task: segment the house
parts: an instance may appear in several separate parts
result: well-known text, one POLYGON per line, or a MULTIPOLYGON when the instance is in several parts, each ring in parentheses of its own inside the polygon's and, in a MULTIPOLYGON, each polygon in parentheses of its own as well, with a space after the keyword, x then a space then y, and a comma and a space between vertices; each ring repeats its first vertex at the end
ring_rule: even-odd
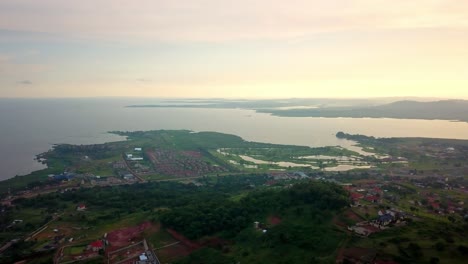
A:
POLYGON ((129 173, 126 174, 122 177, 126 180, 134 180, 135 178, 133 174, 129 173))
POLYGON ((297 176, 304 179, 305 178, 309 178, 304 172, 298 171, 293 173, 295 177, 296 176, 297 176))
POLYGON ((380 216, 377 219, 377 223, 381 225, 385 226, 391 223, 394 219, 394 217, 392 215, 388 214, 384 214, 380 216))
POLYGON ((377 203, 379 199, 378 197, 374 195, 369 195, 371 196, 366 196, 365 199, 366 200, 370 202, 377 203))
POLYGON ((82 211, 86 210, 86 206, 83 204, 81 204, 77 206, 77 211, 82 211))
POLYGON ((122 161, 118 161, 113 163, 113 168, 116 169, 125 169, 126 167, 126 163, 122 161))
POLYGON ((367 236, 372 233, 367 229, 363 227, 356 226, 356 227, 349 228, 349 230, 351 230, 358 234, 362 236, 367 236))
POLYGON ((142 151, 142 148, 134 148, 135 151, 142 151))
POLYGON ((440 204, 436 202, 430 202, 430 206, 431 205, 433 209, 437 210, 440 209, 440 204))
POLYGON ((352 200, 356 201, 364 197, 364 195, 359 193, 351 192, 350 197, 351 195, 352 200))
POLYGON ((125 154, 127 160, 132 161, 142 161, 143 159, 143 157, 140 157, 132 154, 126 153, 128 154, 125 154))
POLYGON ((98 250, 103 249, 104 245, 102 241, 103 240, 98 240, 93 242, 87 247, 93 251, 100 251, 98 250))
POLYGON ((144 253, 140 255, 139 258, 140 261, 147 261, 148 259, 148 258, 145 253, 144 253))
POLYGON ((69 173, 65 172, 57 175, 54 175, 52 174, 48 176, 50 180, 55 180, 60 181, 73 179, 73 178, 77 175, 73 173, 69 173))

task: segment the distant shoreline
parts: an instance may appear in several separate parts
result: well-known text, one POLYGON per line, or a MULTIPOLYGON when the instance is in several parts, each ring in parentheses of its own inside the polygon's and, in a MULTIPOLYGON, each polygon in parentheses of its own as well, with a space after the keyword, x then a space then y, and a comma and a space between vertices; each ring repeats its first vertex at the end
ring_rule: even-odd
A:
POLYGON ((282 117, 312 117, 335 118, 382 118, 405 119, 438 120, 445 120, 453 122, 468 122, 468 100, 444 100, 442 101, 427 102, 407 101, 399 101, 388 104, 372 106, 351 106, 343 107, 329 106, 321 107, 314 105, 307 106, 294 103, 290 103, 284 104, 283 102, 267 101, 237 102, 233 101, 221 102, 205 102, 202 104, 156 104, 134 105, 126 106, 129 108, 186 108, 209 109, 240 109, 253 110, 259 113, 264 113, 282 117), (292 109, 281 109, 285 107, 289 107, 292 109))

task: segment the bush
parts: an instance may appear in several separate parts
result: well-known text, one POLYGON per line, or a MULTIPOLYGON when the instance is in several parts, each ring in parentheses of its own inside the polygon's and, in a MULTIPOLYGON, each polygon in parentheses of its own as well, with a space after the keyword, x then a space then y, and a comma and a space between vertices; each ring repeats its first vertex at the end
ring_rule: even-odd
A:
POLYGON ((468 247, 467 247, 463 245, 459 245, 458 248, 459 252, 464 255, 467 255, 468 253, 468 247))
POLYGON ((444 243, 439 241, 439 243, 438 241, 435 245, 434 243, 434 248, 438 251, 444 251, 445 247, 445 244, 444 243))

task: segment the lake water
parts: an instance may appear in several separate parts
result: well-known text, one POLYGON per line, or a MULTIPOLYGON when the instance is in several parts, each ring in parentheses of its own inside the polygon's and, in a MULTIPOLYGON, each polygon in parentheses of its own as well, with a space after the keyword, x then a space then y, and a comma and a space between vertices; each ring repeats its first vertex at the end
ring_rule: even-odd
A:
POLYGON ((34 161, 35 155, 47 151, 54 144, 62 143, 83 144, 100 143, 122 139, 122 138, 105 132, 115 130, 131 131, 140 130, 171 129, 188 129, 196 131, 215 131, 239 135, 247 140, 272 143, 317 146, 338 145, 351 148, 353 142, 336 138, 335 134, 339 131, 355 134, 356 133, 381 137, 423 137, 468 139, 468 123, 433 120, 435 121, 424 120, 328 118, 288 117, 277 117, 248 110, 234 109, 148 108, 126 108, 127 105, 142 104, 155 104, 159 101, 152 99, 0 99, 0 179, 6 179, 18 175, 23 175, 35 170, 43 168, 43 165, 34 161))

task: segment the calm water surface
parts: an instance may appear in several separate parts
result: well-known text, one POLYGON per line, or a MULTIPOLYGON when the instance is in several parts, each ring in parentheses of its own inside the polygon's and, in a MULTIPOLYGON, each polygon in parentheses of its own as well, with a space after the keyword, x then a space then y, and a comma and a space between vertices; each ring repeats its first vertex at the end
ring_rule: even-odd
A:
POLYGON ((47 151, 54 144, 63 143, 82 144, 101 143, 123 139, 105 132, 116 130, 128 131, 162 129, 188 129, 196 131, 215 131, 239 135, 248 141, 315 146, 340 145, 349 148, 354 142, 337 139, 334 134, 339 131, 383 137, 424 137, 468 139, 468 123, 433 120, 368 119, 335 118, 277 117, 248 110, 234 109, 199 109, 177 108, 124 108, 128 105, 157 103, 157 100, 139 99, 39 99, 34 100, 18 99, 0 99, 0 179, 6 179, 18 175, 23 175, 35 170, 43 168, 43 165, 34 161, 35 155, 47 151))

